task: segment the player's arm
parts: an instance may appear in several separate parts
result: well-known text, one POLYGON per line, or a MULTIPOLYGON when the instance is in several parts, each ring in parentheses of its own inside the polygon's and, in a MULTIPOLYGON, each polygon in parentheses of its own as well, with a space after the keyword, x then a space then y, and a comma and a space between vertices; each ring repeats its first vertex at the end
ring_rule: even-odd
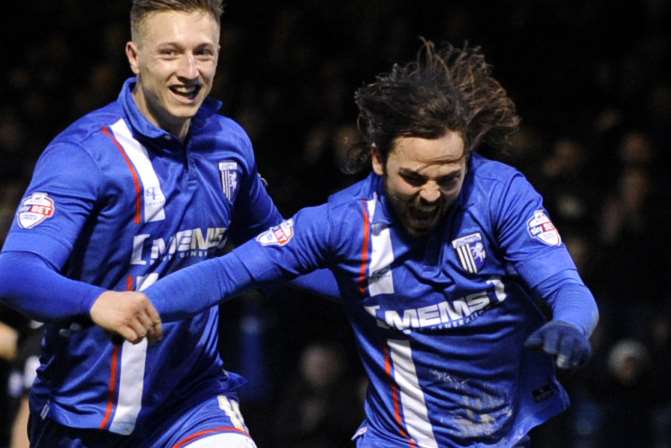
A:
MULTIPOLYGON (((109 297, 102 288, 68 278, 61 273, 70 257, 74 246, 85 223, 96 208, 101 194, 103 175, 89 154, 82 148, 73 143, 51 143, 37 162, 31 183, 19 206, 0 256, 0 297, 15 309, 36 320, 45 321, 69 320, 89 316, 93 305, 100 296, 109 297)), ((93 321, 134 341, 142 334, 155 331, 151 328, 145 328, 144 316, 124 316, 121 320, 119 314, 97 313, 93 321), (143 323, 132 331, 120 323, 130 320, 134 323, 143 323)), ((136 308, 143 300, 137 297, 119 302, 119 308, 129 314, 133 312, 151 313, 151 306, 145 301, 139 312, 136 308), (129 302, 136 302, 131 306, 127 306, 129 302)))
POLYGON ((153 340, 161 337, 160 319, 154 307, 141 293, 120 293, 106 290, 97 286, 67 278, 42 258, 32 253, 11 251, 0 253, 0 296, 8 305, 35 320, 46 322, 70 320, 83 317, 91 317, 92 321, 107 330, 118 334, 130 341, 136 343, 146 336, 153 340))
POLYGON ((334 301, 340 301, 342 297, 336 278, 332 270, 328 269, 317 269, 307 274, 299 276, 289 281, 288 284, 293 287, 334 301))
POLYGON ((144 291, 154 304, 165 322, 190 317, 224 300, 232 297, 252 285, 290 279, 324 266, 329 252, 329 239, 330 225, 325 206, 303 209, 292 219, 272 228, 233 250, 225 256, 201 262, 172 273, 161 279, 144 291))
POLYGON ((538 296, 543 298, 550 304, 552 311, 552 320, 543 325, 528 337, 525 346, 534 349, 539 349, 555 357, 556 365, 560 368, 573 368, 581 366, 587 362, 591 355, 591 347, 589 338, 598 321, 598 309, 592 293, 584 284, 575 270, 566 270, 546 279, 534 288, 538 296))
MULTIPOLYGON (((278 225, 284 220, 269 194, 264 181, 258 172, 251 147, 251 143, 247 142, 247 155, 246 159, 248 166, 244 167, 243 179, 240 192, 236 199, 235 210, 235 217, 231 231, 234 241, 238 244, 245 242, 272 226, 278 225)), ((327 269, 319 269, 312 272, 306 273, 288 281, 290 286, 333 300, 339 300, 341 295, 334 273, 327 269)))
POLYGON ((563 368, 577 367, 585 363, 591 355, 590 336, 598 320, 598 309, 593 296, 580 277, 566 247, 543 207, 541 197, 519 173, 503 188, 498 189, 490 198, 496 223, 497 237, 507 259, 537 296, 546 301, 552 309, 552 319, 531 334, 525 343, 525 347, 542 350, 553 356, 558 367, 563 368))

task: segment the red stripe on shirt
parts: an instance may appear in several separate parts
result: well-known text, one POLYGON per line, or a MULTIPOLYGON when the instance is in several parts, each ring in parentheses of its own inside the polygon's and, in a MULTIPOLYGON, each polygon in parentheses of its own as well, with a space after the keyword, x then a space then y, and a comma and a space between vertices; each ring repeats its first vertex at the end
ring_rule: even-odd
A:
POLYGON ((363 240, 361 256, 361 263, 359 279, 359 291, 362 296, 366 296, 367 284, 367 274, 369 259, 368 251, 370 238, 370 224, 369 215, 365 203, 362 203, 363 221, 363 240))
POLYGON ((392 400, 394 411, 394 415, 401 437, 408 439, 408 443, 409 447, 414 448, 417 446, 415 442, 408 434, 404 427, 403 418, 401 412, 400 400, 398 387, 392 377, 392 368, 390 352, 388 347, 384 347, 385 367, 385 371, 389 378, 392 400))
POLYGON ((102 129, 104 135, 111 139, 115 146, 119 151, 124 159, 131 173, 136 193, 134 222, 137 224, 142 224, 142 187, 136 170, 130 159, 128 157, 125 151, 108 127, 102 129))
POLYGON ((248 433, 238 428, 231 426, 222 426, 209 429, 203 430, 190 435, 179 441, 174 445, 173 444, 172 448, 182 448, 187 444, 195 440, 214 434, 235 432, 249 437, 248 433))
POLYGON ((119 358, 121 349, 121 345, 115 342, 112 355, 111 370, 108 391, 108 399, 104 417, 99 429, 107 429, 107 427, 111 418, 115 403, 117 384, 117 375, 119 358))

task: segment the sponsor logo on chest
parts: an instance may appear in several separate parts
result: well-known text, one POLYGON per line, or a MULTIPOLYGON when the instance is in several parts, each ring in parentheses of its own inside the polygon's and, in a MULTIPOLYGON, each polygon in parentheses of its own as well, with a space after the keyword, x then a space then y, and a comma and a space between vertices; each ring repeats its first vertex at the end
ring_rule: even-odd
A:
POLYGON ((485 282, 490 285, 490 289, 420 307, 408 308, 397 310, 386 310, 382 305, 366 306, 366 311, 377 319, 377 326, 388 329, 392 328, 407 333, 424 328, 451 328, 464 326, 476 319, 492 307, 506 300, 507 296, 504 285, 500 278, 492 277, 485 282))
POLYGON ((149 262, 168 257, 177 257, 181 258, 190 257, 204 257, 209 255, 209 251, 215 249, 223 249, 226 243, 226 234, 227 228, 223 227, 217 227, 213 228, 208 228, 205 233, 199 228, 183 230, 166 239, 162 238, 151 239, 151 234, 139 234, 134 237, 130 264, 135 265, 145 265, 149 262))

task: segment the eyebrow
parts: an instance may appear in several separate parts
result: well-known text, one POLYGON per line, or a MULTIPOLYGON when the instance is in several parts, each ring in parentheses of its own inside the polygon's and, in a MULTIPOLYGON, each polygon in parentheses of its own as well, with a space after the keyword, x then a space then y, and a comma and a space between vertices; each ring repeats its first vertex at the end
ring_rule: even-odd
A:
MULTIPOLYGON (((181 49, 186 47, 182 43, 174 41, 164 41, 166 42, 161 42, 157 44, 158 49, 159 48, 170 47, 179 48, 181 49)), ((217 46, 216 44, 209 42, 203 42, 195 45, 194 49, 195 48, 211 47, 216 48, 217 46)))
MULTIPOLYGON (((399 174, 406 175, 411 175, 420 177, 424 178, 428 177, 418 171, 408 168, 403 167, 399 169, 399 174)), ((438 177, 440 179, 459 176, 462 170, 457 169, 457 170, 450 172, 438 177)))

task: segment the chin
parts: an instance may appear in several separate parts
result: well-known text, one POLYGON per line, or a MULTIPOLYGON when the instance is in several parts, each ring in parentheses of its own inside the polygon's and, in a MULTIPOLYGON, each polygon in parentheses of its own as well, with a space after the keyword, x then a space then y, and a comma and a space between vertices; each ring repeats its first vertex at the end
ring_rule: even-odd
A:
POLYGON ((406 224, 405 227, 404 225, 406 231, 410 236, 415 237, 420 237, 425 236, 429 234, 433 228, 434 227, 423 227, 411 226, 406 224))
POLYGON ((197 105, 191 105, 187 106, 183 105, 171 107, 168 111, 171 115, 177 119, 190 119, 194 117, 197 113, 202 103, 199 102, 197 105))

